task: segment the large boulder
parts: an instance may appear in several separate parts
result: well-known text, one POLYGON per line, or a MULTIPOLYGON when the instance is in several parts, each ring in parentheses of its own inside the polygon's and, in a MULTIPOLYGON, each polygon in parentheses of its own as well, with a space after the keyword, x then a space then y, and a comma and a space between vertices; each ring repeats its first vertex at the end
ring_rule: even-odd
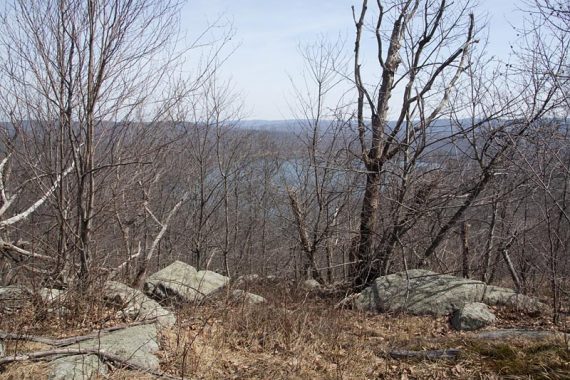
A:
POLYGON ((451 320, 451 325, 457 330, 470 331, 477 330, 495 323, 496 319, 495 315, 494 315, 486 304, 476 302, 466 304, 459 310, 455 311, 451 320))
MULTIPOLYGON (((72 345, 66 348, 73 349, 96 350, 117 356, 126 363, 151 370, 158 370, 160 366, 156 353, 159 349, 157 327, 153 324, 149 324, 131 327, 72 345)), ((106 368, 99 360, 96 355, 81 355, 65 356, 50 363, 51 371, 48 377, 52 379, 76 379, 87 380, 95 377, 97 373, 104 373, 106 368)))
POLYGON ((357 309, 376 312, 404 311, 415 315, 445 315, 463 307, 466 303, 482 302, 488 305, 494 305, 509 306, 528 313, 537 314, 549 309, 546 305, 533 298, 519 294, 511 289, 487 285, 480 281, 441 274, 426 270, 414 269, 377 278, 373 284, 365 289, 351 301, 357 309))
POLYGON ((201 301, 206 297, 218 291, 227 285, 231 279, 227 277, 208 270, 198 271, 193 267, 180 261, 175 261, 174 263, 148 277, 144 285, 144 291, 152 297, 162 301, 179 302, 196 302, 201 301))
POLYGON ((165 309, 157 302, 146 296, 143 292, 116 281, 107 281, 104 287, 103 296, 106 301, 114 305, 120 309, 119 313, 134 320, 146 320, 156 318, 158 323, 163 327, 172 327, 176 322, 176 317, 169 311, 165 309))
POLYGON ((85 341, 70 347, 71 348, 96 349, 113 354, 118 356, 127 362, 135 365, 153 370, 159 370, 159 361, 155 354, 159 348, 157 327, 153 324, 135 326, 114 332, 96 339, 85 341))

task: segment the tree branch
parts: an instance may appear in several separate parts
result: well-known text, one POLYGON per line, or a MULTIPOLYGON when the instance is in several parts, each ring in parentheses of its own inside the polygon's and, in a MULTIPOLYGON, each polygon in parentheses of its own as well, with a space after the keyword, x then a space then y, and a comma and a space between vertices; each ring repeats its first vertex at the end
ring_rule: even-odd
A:
POLYGON ((25 219, 42 205, 55 191, 59 187, 59 183, 61 179, 68 175, 74 168, 74 164, 73 164, 65 170, 62 174, 58 175, 52 186, 47 190, 45 194, 27 209, 24 211, 12 217, 2 221, 0 221, 0 230, 8 226, 16 223, 21 221, 25 219))

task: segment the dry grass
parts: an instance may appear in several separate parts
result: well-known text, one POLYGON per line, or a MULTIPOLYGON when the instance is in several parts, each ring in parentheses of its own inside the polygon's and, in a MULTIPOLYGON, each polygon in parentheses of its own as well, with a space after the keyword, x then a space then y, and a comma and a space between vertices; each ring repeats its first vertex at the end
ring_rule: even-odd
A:
MULTIPOLYGON (((501 361, 492 354, 495 343, 487 343, 488 351, 482 352, 480 343, 469 338, 469 334, 455 332, 450 329, 447 318, 405 316, 401 315, 371 315, 348 310, 335 310, 332 306, 336 300, 313 297, 294 287, 266 288, 251 289, 264 296, 271 302, 264 306, 228 306, 221 303, 205 307, 180 310, 181 317, 176 329, 163 333, 163 368, 168 368, 171 373, 202 379, 396 379, 495 379, 500 377, 562 379, 570 373, 566 352, 558 342, 550 342, 548 351, 543 343, 514 342, 511 349, 522 358, 518 361, 501 361), (462 354, 458 361, 393 360, 388 354, 392 349, 422 349, 461 348, 462 354), (527 363, 527 367, 521 367, 521 361, 527 363)), ((522 319, 518 322, 548 329, 548 319, 522 319)), ((499 327, 513 327, 517 316, 503 311, 504 320, 499 327)), ((497 350, 502 350, 500 341, 497 350)))
POLYGON ((47 363, 18 363, 7 366, 0 375, 0 379, 7 380, 32 380, 45 379, 48 377, 49 371, 47 363))
POLYGON ((69 291, 65 297, 54 303, 45 304, 38 295, 33 295, 28 299, 23 301, 20 309, 12 313, 0 313, 0 330, 25 334, 35 334, 56 337, 61 337, 78 335, 121 323, 116 311, 108 306, 101 298, 102 290, 94 286, 88 293, 82 293, 69 291))
MULTIPOLYGON (((237 305, 221 300, 202 306, 186 306, 177 310, 178 322, 171 330, 162 331, 159 356, 163 370, 177 376, 199 379, 468 379, 496 379, 500 378, 523 379, 570 379, 570 355, 561 342, 482 342, 471 339, 469 334, 452 331, 446 318, 405 316, 401 315, 371 315, 349 310, 337 310, 332 307, 342 295, 314 296, 290 284, 266 284, 253 285, 249 290, 268 298, 268 304, 255 306, 237 305), (387 354, 394 349, 416 350, 458 348, 463 352, 457 360, 394 360, 387 354)), ((78 314, 73 317, 50 317, 34 326, 28 326, 25 331, 51 336, 71 335, 118 321, 113 320, 114 311, 94 302, 87 306, 76 300, 78 314)), ((0 375, 0 380, 25 378, 29 370, 34 376, 28 378, 41 379, 45 371, 45 365, 24 363, 6 367, 0 375)), ((500 311, 500 328, 524 325, 540 328, 552 328, 547 319, 525 319, 515 314, 500 311)), ((104 378, 118 380, 135 378, 150 379, 148 375, 117 369, 104 378)), ((14 318, 9 324, 5 317, 0 323, 2 328, 26 325, 25 321, 14 318)), ((21 352, 35 348, 21 343, 17 349, 10 345, 9 350, 21 352)))

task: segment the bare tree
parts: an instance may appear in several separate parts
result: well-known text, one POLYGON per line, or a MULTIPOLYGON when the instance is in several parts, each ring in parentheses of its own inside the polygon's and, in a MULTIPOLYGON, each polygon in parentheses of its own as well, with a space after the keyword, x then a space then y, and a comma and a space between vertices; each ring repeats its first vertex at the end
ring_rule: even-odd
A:
POLYGON ((569 96, 570 91, 570 7, 567 2, 548 0, 538 0, 526 3, 526 10, 530 16, 520 30, 521 38, 516 53, 520 63, 513 67, 521 76, 525 77, 526 92, 534 95, 528 103, 535 104, 548 99, 550 104, 543 117, 537 121, 532 131, 525 137, 525 143, 517 147, 517 155, 520 169, 528 173, 530 180, 540 191, 530 197, 536 204, 535 209, 537 214, 541 216, 543 236, 542 244, 536 244, 539 252, 543 253, 544 272, 548 273, 554 316, 554 322, 558 322, 562 294, 567 292, 563 288, 567 265, 564 255, 570 243, 570 238, 567 233, 570 222, 568 195, 568 177, 570 160, 565 147, 568 143, 568 117, 570 110, 569 96))
POLYGON ((68 167, 74 168, 71 176, 59 175, 55 206, 58 220, 58 261, 64 266, 57 269, 58 274, 69 272, 68 279, 79 278, 79 284, 87 283, 92 269, 93 257, 98 251, 94 233, 106 225, 102 219, 108 203, 105 199, 113 167, 139 165, 152 159, 148 152, 122 151, 125 141, 137 135, 132 131, 150 123, 160 129, 162 121, 174 121, 176 104, 212 73, 219 49, 228 40, 225 36, 214 48, 194 78, 182 77, 179 68, 185 56, 196 46, 203 44, 211 46, 204 35, 189 45, 178 46, 180 2, 147 0, 128 2, 109 0, 68 0, 32 1, 14 0, 6 3, 0 16, 2 58, 0 64, 0 106, 3 116, 27 136, 19 154, 23 164, 25 155, 39 157, 38 163, 28 158, 30 170, 61 173, 68 167), (75 271, 74 261, 79 269, 75 271))
POLYGON ((344 98, 336 99, 334 103, 330 104, 332 96, 346 85, 344 73, 347 61, 343 55, 343 41, 329 42, 322 39, 317 42, 300 48, 300 52, 306 64, 300 83, 293 82, 295 103, 292 107, 297 116, 301 132, 298 137, 303 149, 284 166, 283 178, 292 215, 292 223, 295 227, 302 253, 303 271, 302 276, 324 282, 324 278, 318 269, 320 265, 326 264, 327 281, 332 281, 332 271, 334 251, 338 241, 334 242, 333 236, 338 236, 341 221, 346 210, 348 192, 353 190, 354 173, 350 169, 350 158, 347 147, 351 138, 349 126, 350 120, 344 98))
POLYGON ((381 79, 377 86, 369 86, 363 75, 362 64, 362 36, 367 30, 368 1, 363 1, 359 12, 353 11, 356 30, 354 57, 354 80, 358 94, 357 120, 362 162, 366 171, 366 182, 361 214, 358 243, 354 251, 353 283, 356 288, 364 285, 381 273, 385 273, 388 261, 377 248, 376 239, 379 211, 382 206, 381 188, 383 175, 389 162, 397 162, 413 140, 420 140, 426 136, 446 104, 466 66, 471 46, 476 42, 474 16, 470 13, 469 2, 448 3, 444 0, 436 2, 413 0, 385 4, 379 1, 375 3, 374 21, 372 26, 377 44, 376 48, 377 66, 381 73, 381 79), (390 109, 395 103, 398 107, 397 120, 394 125, 389 125, 390 109), (398 87, 404 87, 399 105, 394 98, 398 87), (386 32, 387 22, 391 22, 390 32, 386 32))
MULTIPOLYGON (((45 178, 31 178, 27 181, 18 185, 14 188, 7 182, 8 178, 10 155, 6 155, 0 163, 0 232, 5 234, 8 229, 17 224, 26 220, 44 204, 57 190, 60 184, 60 180, 70 174, 73 169, 73 164, 57 175, 53 183, 44 183, 50 176, 42 176, 45 178), (40 185, 42 195, 30 205, 16 212, 11 216, 6 216, 7 212, 13 209, 26 186, 30 182, 40 185)), ((22 240, 10 241, 5 238, 0 238, 0 252, 17 264, 21 264, 27 269, 36 273, 47 273, 44 271, 34 266, 30 266, 29 261, 33 262, 37 260, 45 264, 52 264, 56 260, 51 256, 35 252, 27 247, 30 243, 22 240)))

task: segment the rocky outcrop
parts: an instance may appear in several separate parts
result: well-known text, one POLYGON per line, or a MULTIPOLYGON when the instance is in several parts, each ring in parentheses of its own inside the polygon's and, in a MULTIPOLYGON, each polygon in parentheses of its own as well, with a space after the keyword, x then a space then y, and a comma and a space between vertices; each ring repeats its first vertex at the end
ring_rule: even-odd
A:
POLYGON ((454 312, 451 321, 451 325, 457 330, 470 331, 477 330, 495 323, 496 318, 487 305, 483 303, 467 303, 460 309, 454 312))
POLYGON ((197 302, 201 301, 206 297, 218 291, 227 285, 230 279, 227 277, 211 271, 198 271, 193 267, 185 263, 176 260, 174 263, 148 277, 144 285, 144 289, 145 293, 154 298, 161 301, 176 302, 197 302))
POLYGON ((86 341, 79 343, 68 348, 98 349, 116 355, 128 363, 131 363, 137 366, 155 370, 159 369, 159 361, 155 354, 159 350, 158 341, 158 334, 157 327, 153 324, 148 324, 131 327, 111 333, 100 338, 86 341))
POLYGON ((157 302, 146 296, 143 292, 116 281, 109 281, 105 283, 103 296, 106 301, 112 304, 119 309, 119 313, 133 320, 142 321, 156 318, 158 323, 163 327, 172 327, 176 322, 176 317, 169 311, 164 308, 157 302))
MULTIPOLYGON (((159 369, 159 360, 155 354, 159 348, 157 327, 153 324, 147 324, 127 328, 96 338, 66 347, 70 349, 94 350, 114 355, 126 363, 137 367, 155 371, 159 369)), ((107 369, 93 353, 89 355, 80 355, 66 356, 50 362, 51 371, 48 377, 52 379, 78 379, 85 380, 94 378, 96 374, 104 373, 107 369)))
POLYGON ((533 298, 519 294, 511 289, 486 285, 484 282, 440 274, 426 270, 416 269, 380 277, 370 286, 353 298, 351 302, 357 309, 376 312, 404 311, 415 315, 445 315, 463 307, 467 303, 480 302, 490 305, 498 305, 511 307, 530 314, 538 314, 549 309, 546 305, 533 298))

